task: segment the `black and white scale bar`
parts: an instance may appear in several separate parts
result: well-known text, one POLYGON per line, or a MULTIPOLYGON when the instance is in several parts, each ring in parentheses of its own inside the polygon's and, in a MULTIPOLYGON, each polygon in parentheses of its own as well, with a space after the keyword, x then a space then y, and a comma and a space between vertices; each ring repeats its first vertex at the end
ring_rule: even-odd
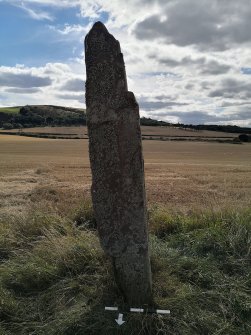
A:
POLYGON ((130 312, 143 313, 144 311, 144 309, 138 308, 130 308, 130 312))
POLYGON ((154 314, 152 313, 163 314, 170 314, 170 310, 166 310, 154 309, 148 309, 134 308, 130 308, 130 312, 143 313, 150 313, 154 314))
POLYGON ((156 312, 158 314, 170 314, 170 310, 161 310, 157 309, 156 312))
POLYGON ((118 307, 105 307, 105 310, 110 311, 118 311, 118 307))
MULTIPOLYGON (((166 314, 164 315, 170 314, 170 310, 153 309, 149 309, 135 308, 130 308, 129 312, 140 313, 149 313, 154 314, 152 313, 161 314, 166 314)), ((108 311, 118 311, 118 307, 105 307, 105 310, 108 311)))

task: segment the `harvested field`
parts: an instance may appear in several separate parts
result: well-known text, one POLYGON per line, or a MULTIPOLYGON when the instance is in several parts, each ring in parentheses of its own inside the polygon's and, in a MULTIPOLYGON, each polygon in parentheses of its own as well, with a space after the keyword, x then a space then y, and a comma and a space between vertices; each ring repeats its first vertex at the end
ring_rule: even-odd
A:
MULTIPOLYGON (((104 306, 117 305, 126 310, 114 280, 114 275, 107 257, 103 254, 98 240, 90 197, 91 177, 88 154, 88 140, 46 139, 8 135, 0 135, 0 273, 0 312, 2 319, 0 326, 0 334, 66 335, 71 334, 118 334, 118 327, 114 321, 115 317, 104 310, 104 306)), ((217 334, 227 335, 234 334, 247 335, 250 329, 248 276, 250 272, 250 217, 251 193, 251 143, 236 145, 223 143, 155 141, 143 141, 144 150, 149 222, 150 242, 154 300, 159 309, 171 309, 171 315, 159 317, 153 314, 127 316, 121 334, 180 334, 184 335, 217 334)))
MULTIPOLYGON (((212 209, 217 210, 243 208, 251 205, 251 144, 236 145, 221 143, 195 142, 169 142, 157 141, 143 141, 145 165, 147 197, 150 204, 161 203, 172 210, 186 213, 192 210, 212 209)), ((58 140, 22 137, 7 135, 0 135, 0 214, 18 211, 23 211, 28 207, 35 204, 39 205, 43 202, 48 205, 57 203, 61 206, 60 210, 64 211, 64 202, 75 204, 79 202, 81 197, 90 197, 91 176, 88 155, 88 140, 58 140)))
MULTIPOLYGON (((225 139, 229 138, 230 139, 234 138, 238 136, 238 134, 221 132, 213 131, 202 130, 198 131, 197 130, 181 128, 171 127, 163 127, 141 126, 142 136, 146 138, 153 139, 156 137, 160 137, 167 138, 171 137, 192 138, 208 138, 210 139, 215 138, 219 139, 221 138, 225 139)), ((87 127, 85 126, 73 126, 71 127, 44 127, 26 128, 22 129, 22 132, 28 134, 54 135, 63 136, 74 136, 83 138, 88 136, 87 127)), ((13 133, 18 133, 21 131, 17 129, 12 129, 7 132, 13 133)), ((0 131, 0 132, 5 132, 7 131, 0 131)))

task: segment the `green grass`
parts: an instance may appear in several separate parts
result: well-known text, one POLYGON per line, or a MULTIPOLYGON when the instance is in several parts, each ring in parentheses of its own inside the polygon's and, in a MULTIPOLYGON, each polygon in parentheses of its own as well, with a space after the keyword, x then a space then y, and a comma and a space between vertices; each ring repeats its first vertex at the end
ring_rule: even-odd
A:
POLYGON ((0 230, 0 334, 79 335, 147 334, 198 335, 210 334, 233 335, 248 335, 251 330, 251 301, 250 297, 251 283, 251 266, 250 261, 251 247, 251 211, 218 213, 192 213, 188 216, 168 213, 164 208, 154 206, 149 211, 151 255, 153 277, 154 299, 158 307, 172 310, 170 316, 124 314, 125 323, 120 328, 115 324, 116 313, 103 311, 105 305, 117 305, 126 308, 114 282, 110 262, 101 250, 95 228, 96 224, 94 219, 90 202, 86 202, 82 206, 71 211, 67 218, 57 214, 32 211, 21 217, 6 217, 1 219, 0 230))
POLYGON ((15 114, 19 113, 20 109, 20 107, 0 107, 0 112, 11 114, 15 114))

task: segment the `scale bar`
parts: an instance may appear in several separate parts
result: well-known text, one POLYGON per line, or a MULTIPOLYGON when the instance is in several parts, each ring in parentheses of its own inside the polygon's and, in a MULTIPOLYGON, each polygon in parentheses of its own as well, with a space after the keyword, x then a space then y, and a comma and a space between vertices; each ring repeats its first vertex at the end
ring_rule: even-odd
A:
POLYGON ((144 312, 144 309, 136 308, 130 308, 130 311, 133 312, 138 312, 139 313, 144 312))
POLYGON ((157 309, 156 312, 158 314, 170 314, 170 310, 161 310, 157 309))
POLYGON ((105 310, 110 311, 118 311, 118 307, 105 307, 105 310))
MULTIPOLYGON (((165 314, 167 314, 165 315, 170 314, 170 310, 165 310, 159 309, 153 310, 153 309, 151 310, 139 308, 130 308, 130 312, 141 313, 150 313, 165 314)), ((108 311, 117 311, 120 309, 117 307, 110 307, 109 306, 105 307, 105 310, 108 311)))

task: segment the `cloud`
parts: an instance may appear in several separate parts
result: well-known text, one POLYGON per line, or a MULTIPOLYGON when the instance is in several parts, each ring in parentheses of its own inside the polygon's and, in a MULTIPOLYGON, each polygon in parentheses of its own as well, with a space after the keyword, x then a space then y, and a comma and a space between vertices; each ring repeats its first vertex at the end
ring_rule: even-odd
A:
MULTIPOLYGON (((140 17, 145 16, 145 11, 151 11, 154 5, 154 1, 136 0, 129 0, 125 1, 115 0, 23 0, 23 3, 27 5, 48 6, 59 8, 71 8, 75 7, 79 9, 79 16, 85 17, 92 22, 101 18, 105 12, 109 17, 108 19, 109 27, 119 28, 132 23, 140 17)), ((18 3, 18 0, 11 0, 14 2, 18 3)))
POLYGON ((172 58, 166 57, 167 58, 162 58, 154 55, 150 55, 150 57, 155 58, 160 64, 165 65, 169 67, 175 68, 178 67, 194 67, 198 69, 202 75, 215 75, 227 73, 231 68, 231 66, 227 64, 221 63, 215 60, 209 60, 205 57, 193 58, 190 56, 186 56, 184 57, 180 60, 176 60, 172 58))
POLYGON ((146 111, 152 111, 165 108, 170 108, 174 106, 183 106, 187 105, 187 103, 183 103, 172 101, 148 101, 140 99, 139 100, 139 104, 140 108, 146 111))
POLYGON ((159 115, 163 117, 165 114, 165 118, 168 119, 168 117, 173 116, 177 117, 179 122, 186 124, 203 124, 209 122, 213 120, 215 121, 216 116, 211 115, 206 112, 194 111, 187 112, 177 111, 172 111, 168 112, 163 112, 159 115))
MULTIPOLYGON (((6 105, 14 102, 18 105, 30 103, 41 104, 45 103, 79 107, 84 107, 84 64, 83 37, 95 20, 103 20, 109 30, 120 42, 125 61, 129 89, 133 91, 138 98, 142 115, 174 121, 193 123, 213 122, 218 123, 226 121, 246 125, 250 122, 245 117, 250 94, 250 79, 251 11, 250 0, 235 1, 231 0, 125 0, 23 0, 24 6, 33 10, 36 14, 44 12, 56 20, 48 25, 45 18, 35 25, 42 27, 38 34, 42 48, 38 58, 31 53, 30 58, 17 60, 26 64, 23 68, 12 67, 9 71, 20 78, 24 75, 48 80, 49 85, 36 87, 29 81, 28 87, 16 86, 5 86, 6 105), (63 46, 54 58, 50 58, 51 47, 63 46), (67 50, 77 50, 75 54, 64 52, 67 50), (37 67, 29 67, 31 59, 37 67), (50 39, 44 35, 44 29, 49 33, 50 39), (50 64, 45 64, 47 59, 53 59, 50 64), (26 95, 29 90, 35 94, 26 95)), ((25 41, 20 41, 20 48, 25 47, 25 41)), ((7 72, 0 68, 0 84, 2 72, 7 72)), ((16 83, 16 77, 8 80, 16 83)), ((20 5, 18 0, 12 2, 20 5)))
POLYGON ((42 73, 48 75, 61 75, 63 74, 68 75, 72 73, 72 70, 68 64, 62 63, 47 63, 43 69, 42 68, 42 73))
POLYGON ((240 106, 246 106, 251 105, 251 101, 237 102, 239 101, 231 102, 227 101, 223 101, 221 105, 223 107, 230 107, 235 106, 233 107, 240 106))
POLYGON ((75 34, 77 36, 82 35, 84 36, 91 28, 91 24, 85 25, 75 24, 69 25, 71 24, 66 23, 62 28, 57 26, 50 25, 48 26, 50 30, 52 30, 64 36, 71 35, 75 34))
POLYGON ((49 13, 44 11, 39 10, 35 10, 30 8, 23 3, 25 2, 22 2, 21 5, 15 5, 18 7, 24 10, 32 19, 39 20, 45 20, 54 21, 54 17, 49 13))
POLYGON ((52 81, 49 77, 44 77, 36 75, 31 74, 33 73, 28 73, 24 70, 17 69, 16 73, 4 70, 3 67, 0 67, 0 86, 5 87, 14 87, 24 89, 36 87, 43 87, 51 85, 52 81))
POLYGON ((176 60, 168 57, 164 58, 159 58, 154 55, 155 56, 150 56, 157 59, 160 64, 166 65, 172 67, 186 66, 197 65, 203 65, 207 62, 206 61, 205 57, 201 57, 196 59, 191 58, 191 56, 188 56, 184 57, 180 60, 176 60))
POLYGON ((210 97, 220 97, 238 99, 250 99, 251 97, 251 84, 250 82, 246 82, 242 80, 238 80, 233 78, 224 78, 218 85, 218 87, 210 91, 209 96, 210 97))
POLYGON ((225 64, 221 64, 213 59, 205 64, 205 66, 201 67, 201 74, 204 75, 206 74, 211 75, 215 75, 224 74, 230 71, 231 67, 230 65, 225 64))
POLYGON ((85 85, 84 81, 82 79, 76 78, 77 79, 73 79, 69 80, 61 87, 63 90, 75 92, 83 92, 85 85))
POLYGON ((36 93, 40 91, 40 89, 36 88, 7 88, 9 89, 5 89, 5 92, 11 93, 22 94, 29 94, 36 93))
POLYGON ((164 114, 167 120, 169 116, 173 116, 178 117, 179 121, 180 122, 186 124, 207 124, 212 123, 210 124, 224 123, 228 123, 234 120, 236 121, 240 121, 251 120, 251 118, 250 113, 246 110, 226 115, 228 114, 219 114, 219 115, 208 113, 210 112, 196 111, 185 112, 177 111, 172 111, 164 113, 160 113, 159 116, 160 114, 163 118, 164 114))
MULTIPOLYGON (((251 12, 250 1, 246 0, 237 3, 235 0, 222 1, 212 0, 210 2, 206 0, 185 0, 181 1, 171 1, 166 3, 166 5, 162 4, 162 10, 155 14, 149 16, 144 19, 135 26, 134 31, 135 36, 139 39, 146 39, 150 40, 160 38, 167 43, 177 45, 182 47, 191 45, 201 50, 213 50, 222 51, 228 49, 231 45, 251 42, 251 37, 250 33, 251 27, 251 23, 250 16, 251 12)), ((161 1, 156 2, 161 5, 161 1)))
POLYGON ((84 81, 79 78, 76 78, 76 72, 80 73, 75 63, 72 69, 68 64, 59 63, 49 63, 41 67, 28 67, 21 65, 14 67, 0 67, 0 86, 4 87, 5 106, 35 104, 44 104, 61 105, 65 106, 70 105, 74 107, 84 107, 84 81), (80 88, 76 85, 82 83, 81 94, 66 93, 68 92, 80 92, 80 88), (67 84, 68 89, 63 95, 62 91, 62 87, 67 84))

